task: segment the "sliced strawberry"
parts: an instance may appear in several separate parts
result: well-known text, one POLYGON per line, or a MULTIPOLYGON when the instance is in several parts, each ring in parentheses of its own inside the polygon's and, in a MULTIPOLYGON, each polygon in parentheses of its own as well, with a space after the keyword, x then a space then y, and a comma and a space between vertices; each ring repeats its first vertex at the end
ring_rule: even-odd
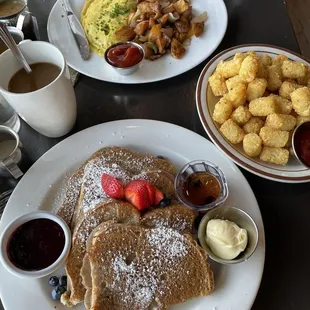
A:
POLYGON ((124 190, 122 185, 116 178, 105 173, 103 173, 101 179, 101 183, 103 191, 110 197, 116 199, 122 199, 124 196, 124 190))
POLYGON ((162 200, 164 199, 164 195, 160 190, 156 188, 155 194, 154 205, 159 205, 162 200))

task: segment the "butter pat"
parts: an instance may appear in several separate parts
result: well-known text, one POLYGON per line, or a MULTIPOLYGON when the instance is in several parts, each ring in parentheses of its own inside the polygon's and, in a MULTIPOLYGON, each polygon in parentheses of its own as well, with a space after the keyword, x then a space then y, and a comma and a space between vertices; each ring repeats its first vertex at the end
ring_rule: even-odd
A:
POLYGON ((206 242, 210 248, 212 252, 220 258, 224 259, 229 260, 236 258, 246 248, 248 241, 247 231, 241 228, 233 222, 226 220, 217 219, 213 219, 208 222, 206 230, 206 242))

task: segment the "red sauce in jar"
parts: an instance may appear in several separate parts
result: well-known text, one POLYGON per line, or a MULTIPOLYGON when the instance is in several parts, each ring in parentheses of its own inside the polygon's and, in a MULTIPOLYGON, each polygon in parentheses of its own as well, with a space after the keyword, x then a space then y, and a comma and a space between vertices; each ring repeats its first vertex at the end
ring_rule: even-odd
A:
POLYGON ((296 131, 294 139, 294 145, 296 153, 300 159, 306 166, 310 167, 310 122, 309 122, 302 124, 296 131))
POLYGON ((131 67, 137 64, 142 60, 143 56, 142 52, 141 51, 138 47, 128 44, 120 44, 110 49, 107 54, 107 58, 110 64, 117 67, 122 68, 126 68, 131 67))
POLYGON ((41 270, 53 264, 61 254, 65 245, 65 236, 63 230, 59 224, 49 219, 43 218, 38 218, 27 222, 18 227, 12 234, 7 245, 7 249, 8 257, 12 264, 21 269, 27 271, 41 270))

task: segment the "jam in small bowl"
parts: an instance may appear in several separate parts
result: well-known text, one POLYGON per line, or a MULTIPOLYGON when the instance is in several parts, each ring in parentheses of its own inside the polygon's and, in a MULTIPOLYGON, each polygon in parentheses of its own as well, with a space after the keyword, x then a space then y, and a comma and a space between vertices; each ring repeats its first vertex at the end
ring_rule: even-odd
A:
POLYGON ((203 160, 198 160, 187 163, 179 172, 175 180, 175 189, 178 199, 184 204, 197 211, 207 211, 216 207, 223 203, 228 198, 228 187, 226 178, 221 169, 211 162, 203 160))
POLYGON ((145 53, 143 48, 138 44, 134 42, 121 42, 114 44, 107 49, 104 56, 107 63, 117 71, 121 75, 128 75, 132 74, 138 70, 140 64, 144 58, 145 53))
POLYGON ((69 253, 71 245, 71 233, 69 228, 65 222, 59 217, 51 213, 43 211, 36 211, 21 216, 11 222, 5 229, 2 234, 0 241, 1 250, 0 253, 0 259, 5 268, 14 275, 25 278, 38 278, 43 277, 53 272, 63 264, 69 253))
POLYGON ((293 150, 295 155, 302 164, 308 168, 310 168, 310 121, 308 121, 301 124, 297 127, 295 129, 292 136, 292 144, 293 150))

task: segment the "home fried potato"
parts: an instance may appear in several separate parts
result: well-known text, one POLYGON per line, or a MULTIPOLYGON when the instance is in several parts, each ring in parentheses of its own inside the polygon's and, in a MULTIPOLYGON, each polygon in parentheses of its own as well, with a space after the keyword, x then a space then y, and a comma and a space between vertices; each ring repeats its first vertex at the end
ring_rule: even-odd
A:
POLYGON ((288 140, 289 136, 289 132, 287 131, 277 130, 272 128, 266 127, 262 127, 259 134, 265 146, 276 147, 284 147, 286 144, 288 140))
POLYGON ((295 117, 291 115, 281 114, 269 114, 266 119, 265 126, 275 129, 281 130, 288 131, 292 130, 295 126, 296 124, 296 119, 295 117))
POLYGON ((278 111, 281 114, 290 114, 292 110, 292 105, 291 101, 280 96, 274 94, 270 94, 270 96, 274 98, 276 102, 278 111))
POLYGON ((250 133, 254 133, 259 134, 260 130, 264 125, 264 121, 261 118, 257 117, 252 117, 244 124, 243 129, 246 134, 250 133))
POLYGON ((259 158, 263 161, 275 164, 282 165, 286 165, 289 159, 289 151, 286 149, 285 148, 273 147, 264 146, 260 154, 260 156, 259 158))
POLYGON ((264 79, 260 78, 256 78, 248 84, 246 93, 246 97, 247 101, 251 101, 258 98, 263 96, 267 87, 267 81, 264 79))
POLYGON ((254 80, 258 71, 259 62, 257 57, 252 55, 249 55, 243 60, 239 73, 240 78, 244 81, 249 83, 250 82, 254 80))
POLYGON ((292 92, 299 88, 304 87, 300 85, 299 86, 296 82, 288 81, 284 81, 281 85, 279 91, 279 95, 284 98, 290 100, 291 98, 290 96, 292 92))
POLYGON ((244 84, 240 84, 236 86, 225 95, 224 98, 228 100, 232 103, 234 108, 236 108, 240 106, 245 104, 246 100, 246 87, 244 84))
POLYGON ((275 99, 269 96, 270 97, 263 97, 256 99, 252 100, 249 104, 249 109, 252 115, 255 116, 266 116, 273 113, 277 113, 278 109, 277 110, 277 105, 275 99))
POLYGON ((297 114, 301 116, 310 116, 310 89, 307 87, 304 87, 297 89, 291 93, 291 95, 292 105, 297 114))
POLYGON ((247 155, 251 157, 255 157, 259 155, 262 149, 262 139, 255 133, 249 133, 245 135, 243 141, 243 149, 247 155))
POLYGON ((244 132, 241 127, 240 127, 231 119, 229 119, 225 122, 224 122, 220 128, 220 130, 224 137, 228 140, 233 144, 237 144, 241 142, 243 140, 244 136, 244 132))
POLYGON ((304 63, 288 60, 284 60, 281 67, 282 71, 283 77, 288 78, 294 79, 301 78, 305 77, 305 76, 307 72, 307 67, 304 63))
POLYGON ((215 72, 209 77, 208 81, 210 85, 212 91, 215 96, 221 96, 225 95, 228 91, 226 86, 225 79, 220 73, 216 72, 215 72))
POLYGON ((221 98, 216 104, 214 109, 213 116, 213 120, 221 124, 222 124, 227 120, 229 119, 231 115, 233 110, 233 106, 232 103, 224 98, 221 98))
POLYGON ((242 125, 246 123, 252 116, 252 115, 249 110, 248 107, 241 105, 243 106, 240 106, 233 111, 231 115, 231 119, 235 121, 238 125, 242 125))
POLYGON ((267 80, 268 84, 267 88, 271 91, 277 91, 280 87, 282 83, 282 71, 280 66, 276 65, 272 65, 267 68, 268 74, 267 80))

